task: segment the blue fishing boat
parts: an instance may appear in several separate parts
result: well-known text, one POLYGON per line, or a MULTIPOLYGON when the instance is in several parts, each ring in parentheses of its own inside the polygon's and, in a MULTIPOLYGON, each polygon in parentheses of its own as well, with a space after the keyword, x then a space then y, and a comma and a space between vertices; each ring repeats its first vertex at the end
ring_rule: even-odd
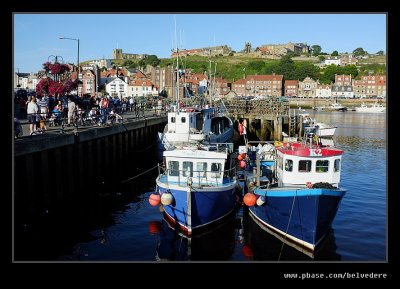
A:
POLYGON ((325 146, 320 142, 314 143, 315 137, 311 137, 302 142, 280 143, 275 146, 270 143, 258 143, 258 146, 252 146, 250 142, 247 146, 247 153, 241 157, 246 161, 245 175, 248 192, 244 197, 244 201, 248 208, 251 216, 283 240, 289 240, 288 245, 292 243, 305 250, 313 251, 328 233, 335 217, 340 203, 346 191, 339 188, 340 182, 342 150, 329 146, 325 146))
POLYGON ((158 191, 154 194, 150 196, 149 202, 153 205, 158 205, 159 201, 163 206, 165 216, 170 222, 174 223, 176 228, 183 231, 187 236, 191 236, 195 232, 206 228, 219 221, 222 221, 226 217, 234 210, 237 198, 238 187, 238 182, 236 176, 236 160, 234 156, 232 143, 205 145, 200 144, 194 145, 186 145, 175 147, 174 149, 165 151, 163 155, 164 161, 163 165, 159 167, 159 175, 156 180, 158 191))

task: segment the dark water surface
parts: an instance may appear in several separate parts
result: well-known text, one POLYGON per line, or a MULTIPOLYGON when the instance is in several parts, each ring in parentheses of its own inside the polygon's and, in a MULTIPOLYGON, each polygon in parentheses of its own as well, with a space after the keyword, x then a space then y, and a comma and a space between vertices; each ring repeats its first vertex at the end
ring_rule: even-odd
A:
MULTIPOLYGON (((345 151, 342 163, 342 177, 341 186, 347 189, 333 224, 331 232, 313 258, 306 255, 283 243, 256 224, 244 209, 238 209, 236 214, 211 233, 189 240, 175 233, 163 219, 162 213, 158 207, 151 207, 148 202, 148 198, 155 188, 156 169, 149 173, 122 186, 110 186, 105 189, 110 195, 87 211, 88 217, 87 226, 78 225, 81 220, 52 219, 42 223, 41 228, 35 227, 35 232, 24 233, 31 238, 31 245, 23 244, 24 250, 19 250, 19 259, 59 261, 183 261, 279 261, 307 260, 346 261, 386 261, 386 114, 367 114, 350 112, 309 112, 319 121, 333 124, 338 126, 334 139, 335 146, 345 151)), ((142 171, 155 165, 156 161, 150 157, 142 171)), ((137 169, 132 176, 138 173, 137 169)))

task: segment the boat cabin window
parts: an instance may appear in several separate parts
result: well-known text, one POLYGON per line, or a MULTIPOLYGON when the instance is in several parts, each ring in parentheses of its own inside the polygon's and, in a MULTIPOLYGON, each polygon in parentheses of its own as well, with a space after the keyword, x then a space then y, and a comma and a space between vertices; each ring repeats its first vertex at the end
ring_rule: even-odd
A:
POLYGON ((183 170, 182 175, 185 177, 193 177, 193 163, 191 162, 184 161, 183 164, 183 170))
POLYGON ((181 117, 181 123, 185 123, 186 121, 186 117, 181 117))
POLYGON ((310 172, 311 170, 311 164, 312 164, 311 160, 300 160, 299 163, 299 167, 298 171, 301 172, 310 172))
POLYGON ((328 172, 329 168, 329 161, 327 160, 317 160, 316 163, 316 171, 317 173, 324 172, 328 172))
POLYGON ((285 171, 287 171, 292 172, 293 170, 293 160, 287 159, 285 161, 285 171))
POLYGON ((175 117, 171 117, 171 123, 175 123, 176 120, 175 117))
POLYGON ((206 177, 207 167, 207 163, 205 162, 198 162, 196 165, 196 169, 198 176, 202 177, 206 177))
POLYGON ((169 175, 172 176, 178 176, 179 174, 179 162, 177 161, 169 161, 168 164, 169 175))
POLYGON ((340 168, 340 159, 335 159, 334 166, 334 172, 339 172, 340 168))
POLYGON ((222 167, 220 163, 212 163, 211 166, 211 177, 220 177, 221 175, 221 167, 222 167))

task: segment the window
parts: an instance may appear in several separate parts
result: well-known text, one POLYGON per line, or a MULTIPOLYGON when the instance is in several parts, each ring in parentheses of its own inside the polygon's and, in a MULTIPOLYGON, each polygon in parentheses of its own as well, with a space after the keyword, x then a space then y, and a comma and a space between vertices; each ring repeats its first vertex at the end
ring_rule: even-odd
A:
POLYGON ((177 161, 169 161, 168 163, 169 175, 172 176, 178 176, 179 174, 179 162, 177 161))
POLYGON ((201 177, 206 177, 207 167, 207 163, 205 162, 198 162, 196 165, 196 167, 197 175, 201 177))
POLYGON ((171 123, 175 123, 176 120, 175 117, 171 117, 171 123))
POLYGON ((211 166, 211 177, 220 177, 221 175, 221 164, 219 163, 212 163, 211 166))
POLYGON ((191 162, 184 161, 183 164, 183 170, 182 175, 185 177, 193 177, 193 163, 191 162))
POLYGON ((312 164, 311 160, 300 160, 299 163, 299 167, 298 171, 301 172, 310 172, 311 170, 311 164, 312 164))
POLYGON ((328 172, 329 168, 329 161, 327 160, 317 160, 316 165, 316 172, 319 173, 324 172, 328 172))
POLYGON ((340 159, 335 159, 334 166, 334 172, 339 172, 340 168, 340 159))
POLYGON ((287 171, 292 172, 293 170, 293 161, 289 159, 286 159, 285 162, 285 171, 287 171))
POLYGON ((186 118, 185 117, 181 117, 181 123, 185 123, 186 122, 186 118))

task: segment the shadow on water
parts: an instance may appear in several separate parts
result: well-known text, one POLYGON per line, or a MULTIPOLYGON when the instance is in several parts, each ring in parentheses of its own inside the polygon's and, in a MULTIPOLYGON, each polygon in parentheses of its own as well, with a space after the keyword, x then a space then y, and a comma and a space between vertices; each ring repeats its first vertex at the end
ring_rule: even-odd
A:
POLYGON ((246 258, 247 260, 256 261, 320 261, 324 260, 329 261, 337 261, 341 260, 341 256, 336 252, 337 248, 333 228, 330 232, 318 246, 314 252, 309 252, 302 248, 277 235, 265 226, 252 218, 248 212, 245 212, 243 221, 244 231, 244 244, 242 249, 242 253, 246 258))
POLYGON ((230 260, 235 248, 236 226, 237 222, 236 217, 236 213, 232 213, 223 223, 209 231, 204 231, 201 235, 190 238, 186 237, 177 231, 171 228, 168 222, 164 219, 161 221, 154 221, 150 223, 150 232, 154 233, 158 239, 156 250, 156 261, 223 261, 230 260), (154 228, 159 228, 159 232, 155 232, 154 228))
MULTIPOLYGON (((76 198, 65 198, 58 202, 49 203, 44 199, 35 203, 35 209, 31 211, 16 202, 15 208, 14 227, 14 261, 46 261, 59 260, 59 256, 76 256, 76 243, 89 243, 101 239, 107 240, 104 229, 118 225, 118 219, 115 215, 116 212, 123 212, 131 209, 130 203, 140 204, 137 210, 143 207, 141 195, 147 190, 154 187, 154 181, 157 171, 152 169, 146 176, 135 179, 125 183, 106 177, 101 184, 93 184, 86 187, 76 188, 76 198), (104 232, 96 235, 91 232, 104 232)), ((133 157, 127 156, 125 162, 120 164, 126 172, 121 178, 121 180, 140 174, 152 167, 158 162, 152 158, 153 153, 149 153, 150 157, 146 155, 133 157)), ((106 171, 113 168, 105 168, 106 171)))

